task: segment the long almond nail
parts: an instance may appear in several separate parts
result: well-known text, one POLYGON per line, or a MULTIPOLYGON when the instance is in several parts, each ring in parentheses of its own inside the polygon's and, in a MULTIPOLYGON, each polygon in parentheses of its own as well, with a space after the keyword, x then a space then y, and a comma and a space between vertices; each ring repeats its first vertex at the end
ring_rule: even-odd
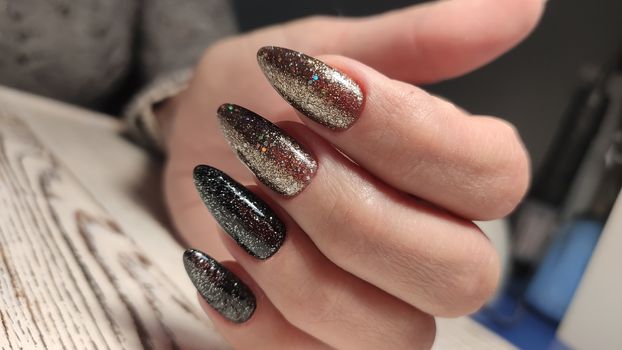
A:
POLYGON ((204 203, 215 219, 223 229, 227 233, 244 249, 251 255, 260 259, 266 259, 274 254, 281 246, 285 237, 285 227, 282 222, 266 203, 246 188, 218 169, 205 165, 200 165, 194 168, 194 181, 197 189, 204 203))
POLYGON ((278 127, 255 113, 237 105, 225 104, 218 109, 218 115, 223 133, 231 146, 238 156, 251 170, 262 183, 278 193, 287 196, 294 196, 303 190, 310 182, 317 169, 317 162, 304 148, 304 147, 278 127))
POLYGON ((362 89, 355 81, 343 73, 316 59, 299 52, 283 48, 268 46, 260 49, 257 54, 258 62, 265 75, 276 90, 294 107, 306 116, 319 123, 332 129, 345 129, 352 125, 361 114, 364 100, 362 89))
POLYGON ((252 315, 256 307, 256 298, 252 292, 240 279, 227 269, 212 258, 198 250, 188 249, 183 253, 183 259, 185 268, 192 282, 205 300, 211 306, 227 319, 236 323, 242 323, 248 320, 252 315))

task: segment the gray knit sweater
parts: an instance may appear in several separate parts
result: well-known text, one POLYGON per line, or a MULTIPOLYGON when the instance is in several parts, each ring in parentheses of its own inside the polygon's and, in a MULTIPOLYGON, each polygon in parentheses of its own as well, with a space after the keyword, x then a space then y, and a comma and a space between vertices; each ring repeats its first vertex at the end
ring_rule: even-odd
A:
POLYGON ((9 86, 72 103, 94 108, 106 108, 105 104, 115 101, 128 100, 142 87, 154 80, 181 68, 192 66, 206 47, 217 39, 236 31, 229 0, 0 0, 0 84, 9 86))

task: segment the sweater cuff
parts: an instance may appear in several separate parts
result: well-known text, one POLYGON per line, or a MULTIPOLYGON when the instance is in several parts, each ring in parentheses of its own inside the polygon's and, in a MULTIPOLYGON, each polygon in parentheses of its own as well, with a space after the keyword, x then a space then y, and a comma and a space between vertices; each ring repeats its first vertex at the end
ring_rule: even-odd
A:
POLYGON ((124 118, 129 136, 140 144, 144 146, 162 153, 166 152, 163 135, 160 125, 154 113, 154 107, 165 100, 178 94, 187 88, 193 73, 193 69, 185 69, 176 71, 159 78, 145 88, 133 99, 124 112, 124 118))

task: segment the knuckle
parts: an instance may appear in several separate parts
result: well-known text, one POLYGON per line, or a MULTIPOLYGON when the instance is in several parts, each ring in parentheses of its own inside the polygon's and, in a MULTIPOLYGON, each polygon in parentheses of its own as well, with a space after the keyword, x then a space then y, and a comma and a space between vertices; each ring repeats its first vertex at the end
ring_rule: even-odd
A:
POLYGON ((388 260, 383 271, 386 278, 392 279, 392 286, 402 299, 426 312, 436 316, 455 317, 471 313, 479 309, 495 291, 498 283, 500 267, 498 256, 493 246, 483 234, 475 225, 471 224, 469 228, 458 235, 450 235, 457 240, 450 244, 444 243, 440 245, 426 246, 391 246, 385 251, 378 252, 378 256, 386 257, 388 260))
POLYGON ((490 126, 488 133, 490 137, 487 147, 487 159, 482 161, 483 166, 480 170, 484 178, 488 179, 485 184, 485 196, 479 203, 484 203, 484 207, 477 219, 484 220, 494 219, 506 216, 515 208, 525 195, 529 186, 530 178, 530 161, 527 152, 515 127, 509 122, 496 118, 489 118, 490 126))
POLYGON ((529 157, 518 133, 515 127, 508 122, 502 121, 502 127, 505 138, 509 143, 508 155, 500 168, 505 170, 505 173, 500 176, 502 180, 501 192, 505 200, 500 202, 503 204, 499 207, 504 210, 500 213, 504 216, 510 213, 521 200, 525 194, 529 185, 530 177, 530 162, 529 157))
POLYGON ((428 350, 433 347, 437 332, 436 321, 431 315, 421 313, 418 315, 411 318, 408 322, 400 324, 399 328, 403 330, 400 335, 386 341, 386 348, 391 349, 403 349, 424 350, 428 350))
POLYGON ((480 244, 481 248, 474 251, 478 258, 470 264, 468 264, 469 268, 465 276, 462 276, 462 299, 464 302, 464 309, 462 313, 471 313, 480 309, 496 290, 499 282, 500 268, 499 259, 497 253, 492 246, 487 241, 486 244, 480 244))
POLYGON ((435 320, 433 317, 426 315, 419 326, 417 332, 419 333, 415 342, 411 342, 410 344, 418 344, 416 348, 424 350, 431 349, 433 345, 436 338, 436 333, 437 329, 435 320))
POLYGON ((481 308, 495 291, 499 282, 500 267, 498 255, 487 239, 483 236, 473 244, 466 244, 469 248, 461 252, 462 257, 458 260, 450 263, 453 267, 448 266, 443 270, 447 273, 444 278, 445 282, 440 288, 443 292, 437 300, 437 305, 439 309, 435 314, 439 316, 450 317, 456 317, 466 315, 474 312, 481 308))

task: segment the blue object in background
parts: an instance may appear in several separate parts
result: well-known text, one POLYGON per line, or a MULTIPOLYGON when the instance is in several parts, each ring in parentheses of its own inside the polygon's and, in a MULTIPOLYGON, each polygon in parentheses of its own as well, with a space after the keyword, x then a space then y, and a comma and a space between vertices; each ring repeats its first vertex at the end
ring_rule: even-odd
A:
POLYGON ((559 232, 557 238, 547 254, 529 285, 525 298, 528 303, 539 312, 555 321, 560 321, 565 313, 580 282, 584 271, 588 264, 603 227, 602 223, 587 219, 578 219, 565 226, 563 230, 559 232))
POLYGON ((549 350, 568 349, 561 346, 557 346, 555 335, 558 324, 553 321, 546 319, 534 311, 524 307, 518 300, 509 293, 505 292, 497 299, 495 303, 488 308, 473 315, 473 319, 502 337, 507 340, 520 349, 531 350, 549 350))

